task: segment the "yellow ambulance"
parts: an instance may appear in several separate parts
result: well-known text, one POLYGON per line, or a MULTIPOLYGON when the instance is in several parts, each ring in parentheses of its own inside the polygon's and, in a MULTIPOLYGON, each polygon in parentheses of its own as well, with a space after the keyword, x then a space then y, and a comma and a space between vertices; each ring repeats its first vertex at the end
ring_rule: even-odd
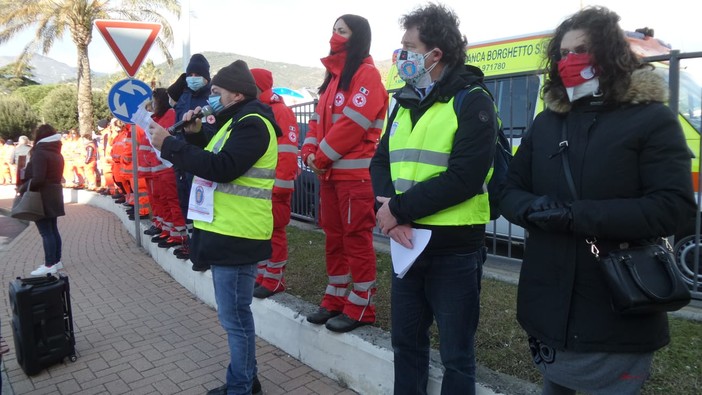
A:
MULTIPOLYGON (((494 96, 502 121, 505 134, 512 144, 512 149, 516 150, 522 137, 531 125, 535 115, 544 109, 544 104, 540 96, 547 48, 553 32, 542 32, 528 35, 470 44, 467 50, 467 62, 479 68, 484 72, 486 85, 494 96)), ((692 155, 692 169, 695 192, 699 191, 700 122, 701 108, 702 57, 680 62, 678 107, 680 121, 692 155), (699 66, 700 74, 694 75, 684 68, 688 66, 699 66)), ((644 58, 669 55, 672 50, 665 43, 647 34, 651 29, 641 29, 641 32, 627 32, 627 37, 635 53, 644 58)), ((694 250, 695 218, 690 218, 689 228, 684 234, 676 235, 676 252, 681 268, 688 280, 692 278, 694 250)), ((497 238, 520 244, 524 238, 524 230, 507 222, 503 217, 488 225, 488 232, 497 238)), ((391 67, 386 79, 387 88, 392 91, 403 86, 404 82, 398 77, 396 67, 391 67)), ((669 62, 655 62, 656 69, 668 79, 669 73, 669 62)), ((698 274, 698 281, 702 282, 702 274, 698 274)))

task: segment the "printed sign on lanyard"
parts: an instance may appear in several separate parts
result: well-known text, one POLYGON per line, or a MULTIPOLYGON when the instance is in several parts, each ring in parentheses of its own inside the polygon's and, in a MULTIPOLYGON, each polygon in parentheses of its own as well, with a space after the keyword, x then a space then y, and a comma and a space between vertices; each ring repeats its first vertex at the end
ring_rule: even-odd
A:
MULTIPOLYGON (((193 220, 198 220, 210 223, 213 221, 214 211, 214 192, 217 186, 216 182, 210 181, 194 175, 191 188, 187 218, 193 220)), ((214 145, 212 149, 212 153, 217 154, 224 143, 227 134, 225 132, 214 145)), ((231 124, 231 121, 225 125, 231 124)))
POLYGON ((195 176, 194 175, 190 192, 189 204, 187 216, 187 219, 203 221, 209 223, 213 222, 214 208, 214 192, 217 186, 216 182, 211 181, 195 176))

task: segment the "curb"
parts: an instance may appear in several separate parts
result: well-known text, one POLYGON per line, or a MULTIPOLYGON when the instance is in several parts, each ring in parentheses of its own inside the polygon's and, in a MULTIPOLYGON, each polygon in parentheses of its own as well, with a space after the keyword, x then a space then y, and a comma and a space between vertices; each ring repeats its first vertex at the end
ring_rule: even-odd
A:
MULTIPOLYGON (((368 326, 359 328, 350 333, 339 334, 328 331, 324 327, 306 323, 306 316, 316 310, 317 306, 282 292, 264 300, 254 299, 252 306, 258 336, 323 374, 362 394, 391 394, 393 390, 393 376, 387 372, 393 372, 393 357, 389 333, 375 327, 368 326)), ((217 309, 210 271, 202 273, 192 271, 190 262, 177 259, 170 249, 162 249, 150 242, 150 237, 140 233, 142 249, 179 283, 210 307, 217 309)), ((497 395, 501 394, 530 395, 540 393, 540 388, 534 384, 478 366, 476 375, 478 381, 476 395, 497 395)), ((129 221, 126 213, 113 203, 112 198, 81 190, 64 190, 65 203, 87 204, 115 214, 124 225, 126 230, 134 237, 135 227, 133 221, 129 221)), ((440 394, 443 371, 438 351, 431 350, 428 394, 440 394)), ((148 221, 142 221, 139 227, 141 231, 148 228, 148 221)), ((304 229, 317 229, 309 224, 298 224, 304 229)), ((375 244, 382 250, 384 244, 380 241, 375 244)))

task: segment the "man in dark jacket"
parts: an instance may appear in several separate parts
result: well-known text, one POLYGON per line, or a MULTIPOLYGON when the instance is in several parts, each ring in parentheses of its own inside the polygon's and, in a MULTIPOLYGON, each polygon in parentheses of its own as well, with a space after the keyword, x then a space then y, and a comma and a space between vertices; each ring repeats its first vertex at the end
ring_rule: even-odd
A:
POLYGON ((474 335, 478 324, 480 283, 485 256, 484 237, 485 225, 489 220, 488 194, 485 189, 490 173, 496 138, 496 115, 491 97, 478 85, 484 75, 477 68, 464 65, 466 40, 458 29, 458 20, 454 13, 439 5, 429 5, 403 17, 402 22, 406 31, 402 39, 403 49, 398 55, 397 66, 406 85, 395 97, 399 106, 394 110, 370 166, 373 188, 380 206, 376 217, 381 230, 399 244, 412 249, 414 228, 431 230, 431 237, 427 246, 404 276, 394 275, 392 281, 392 339, 395 373, 395 395, 426 394, 427 389, 430 345, 428 332, 434 318, 437 322, 440 336, 442 361, 446 369, 442 385, 442 394, 475 394, 475 376, 474 335), (469 89, 459 110, 454 110, 453 97, 462 89, 469 89))
MULTIPOLYGON (((184 73, 167 90, 169 97, 175 102, 174 107, 176 114, 176 122, 181 121, 184 115, 197 107, 202 107, 206 105, 210 92, 210 66, 206 58, 201 54, 193 54, 184 73)), ((179 202, 183 215, 186 219, 186 227, 189 235, 192 234, 192 220, 187 219, 187 214, 190 190, 193 175, 176 166, 175 170, 179 202)), ((186 239, 182 247, 176 249, 175 254, 180 259, 189 259, 189 239, 186 239)), ((203 132, 210 137, 215 133, 213 125, 203 123, 203 132)), ((162 241, 171 236, 165 231, 159 237, 155 237, 153 241, 162 241)), ((200 266, 193 264, 193 270, 200 271, 208 270, 208 266, 200 266)), ((182 135, 175 135, 179 139, 183 139, 182 135)))
POLYGON ((209 105, 217 112, 216 121, 209 115, 205 121, 213 121, 218 131, 211 139, 202 132, 202 120, 194 116, 200 112, 200 107, 185 114, 184 119, 191 121, 185 129, 187 142, 171 137, 167 131, 153 122, 150 128, 154 147, 161 150, 161 156, 194 176, 188 215, 194 219, 194 230, 191 248, 191 258, 194 264, 211 267, 220 322, 228 334, 231 360, 227 372, 225 385, 208 393, 213 394, 237 393, 242 394, 261 393, 260 384, 256 378, 255 337, 253 317, 250 309, 258 262, 271 257, 271 238, 273 230, 272 195, 277 157, 277 138, 281 133, 270 108, 256 99, 257 91, 254 79, 245 62, 238 60, 218 72, 213 79, 209 105))

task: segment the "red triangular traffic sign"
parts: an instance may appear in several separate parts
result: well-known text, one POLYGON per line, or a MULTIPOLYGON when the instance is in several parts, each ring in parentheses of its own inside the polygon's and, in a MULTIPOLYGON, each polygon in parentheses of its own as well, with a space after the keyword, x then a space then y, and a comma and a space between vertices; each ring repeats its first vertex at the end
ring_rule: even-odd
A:
POLYGON ((162 27, 160 23, 126 21, 116 20, 96 20, 95 25, 127 74, 132 77, 136 74, 162 27))

